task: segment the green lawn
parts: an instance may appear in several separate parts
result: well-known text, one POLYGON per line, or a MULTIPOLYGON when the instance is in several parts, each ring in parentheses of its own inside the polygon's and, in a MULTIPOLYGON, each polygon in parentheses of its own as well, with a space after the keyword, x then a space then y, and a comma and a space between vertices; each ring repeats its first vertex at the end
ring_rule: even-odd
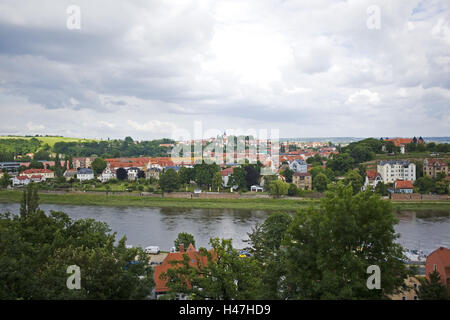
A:
MULTIPOLYGON (((46 194, 40 194, 40 203, 51 204, 65 204, 88 205, 113 206, 161 207, 183 208, 218 209, 232 209, 265 210, 274 211, 278 210, 289 211, 295 211, 300 208, 304 208, 310 205, 318 205, 319 200, 313 199, 304 199, 300 200, 288 199, 200 199, 183 199, 139 196, 136 193, 128 195, 116 195, 78 194, 46 194)), ((417 211, 450 212, 450 201, 428 201, 424 202, 394 202, 393 206, 395 210, 406 211, 417 211)), ((22 193, 19 191, 0 191, 0 202, 21 202, 22 193)))

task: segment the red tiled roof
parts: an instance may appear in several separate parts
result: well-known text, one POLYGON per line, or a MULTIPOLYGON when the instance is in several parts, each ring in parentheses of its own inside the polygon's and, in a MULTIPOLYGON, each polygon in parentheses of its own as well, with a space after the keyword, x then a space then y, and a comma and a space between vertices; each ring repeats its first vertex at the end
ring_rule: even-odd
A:
POLYGON ((31 179, 42 179, 43 176, 41 175, 33 175, 32 174, 31 179))
POLYGON ((443 161, 440 159, 432 158, 434 159, 426 159, 427 165, 430 166, 448 166, 448 163, 444 161, 443 161))
POLYGON ((170 289, 166 285, 167 281, 163 279, 160 279, 160 275, 164 272, 167 272, 168 269, 175 268, 179 268, 179 265, 174 265, 170 264, 170 261, 183 261, 183 254, 188 255, 189 259, 189 265, 193 267, 197 267, 197 263, 200 261, 201 266, 206 266, 208 262, 207 257, 200 255, 198 251, 189 251, 189 247, 187 252, 181 252, 169 253, 164 260, 161 265, 155 266, 154 270, 155 292, 166 292, 170 289))
POLYGON ((16 178, 19 180, 26 180, 30 178, 27 176, 17 176, 16 178))
POLYGON ((394 185, 396 189, 413 189, 413 185, 411 181, 403 180, 396 180, 394 185))
POLYGON ((224 176, 228 176, 232 174, 233 174, 234 170, 233 166, 232 168, 227 168, 221 171, 221 175, 224 176))
POLYGON ((27 174, 40 173, 52 173, 52 171, 48 169, 28 169, 24 171, 23 170, 23 174, 27 174))
POLYGON ((294 176, 310 176, 312 175, 308 172, 306 173, 294 173, 293 177, 294 176))
POLYGON ((385 141, 389 141, 393 142, 395 146, 405 145, 412 142, 414 140, 411 138, 394 138, 390 139, 385 139, 385 141))

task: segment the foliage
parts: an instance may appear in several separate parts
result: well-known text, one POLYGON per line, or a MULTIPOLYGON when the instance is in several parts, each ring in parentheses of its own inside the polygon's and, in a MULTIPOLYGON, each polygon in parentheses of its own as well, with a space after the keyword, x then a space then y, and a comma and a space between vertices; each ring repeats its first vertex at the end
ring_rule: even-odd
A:
POLYGON ((160 177, 159 182, 160 187, 163 191, 164 192, 172 192, 177 190, 180 186, 180 184, 177 172, 172 168, 170 168, 162 173, 160 177))
POLYGON ((233 173, 230 177, 230 180, 229 185, 234 186, 238 186, 239 190, 245 191, 249 189, 248 188, 246 176, 247 173, 245 169, 241 167, 235 167, 233 171, 233 173))
POLYGON ((441 283, 440 278, 441 280, 440 273, 436 270, 429 274, 429 279, 421 279, 421 284, 417 290, 416 288, 417 295, 420 300, 445 300, 449 299, 447 288, 444 284, 441 283))
POLYGON ((255 259, 251 258, 240 258, 237 250, 233 248, 231 239, 221 239, 215 238, 210 240, 212 249, 209 251, 204 248, 200 248, 199 253, 194 260, 194 265, 191 265, 191 258, 185 253, 182 261, 173 261, 173 268, 168 269, 166 273, 161 273, 161 278, 166 279, 169 290, 169 295, 173 297, 177 294, 182 293, 189 295, 190 299, 197 300, 209 299, 218 300, 228 300, 235 299, 239 300, 254 299, 257 297, 259 286, 259 266, 255 259))
POLYGON ((128 174, 126 169, 122 168, 118 168, 116 171, 116 178, 121 181, 127 180, 128 178, 128 174))
POLYGON ((289 184, 288 195, 291 196, 298 196, 300 195, 300 191, 295 184, 291 183, 289 184))
POLYGON ((94 160, 92 163, 92 171, 93 169, 95 176, 100 175, 107 166, 107 162, 102 158, 98 157, 94 159, 94 160))
POLYGON ((219 190, 221 186, 223 181, 222 182, 222 177, 221 172, 216 172, 213 177, 212 181, 212 185, 213 189, 219 191, 219 190))
POLYGON ((195 248, 195 241, 194 236, 190 234, 185 232, 182 232, 178 234, 177 238, 174 242, 175 247, 178 252, 180 244, 183 244, 185 249, 187 249, 191 243, 195 248))
POLYGON ((328 178, 325 174, 321 173, 320 172, 313 180, 313 188, 319 192, 323 192, 327 190, 327 186, 329 182, 329 180, 328 178))
POLYGON ((401 260, 403 256, 403 248, 394 241, 399 237, 395 233, 394 226, 396 222, 390 203, 381 199, 370 191, 353 195, 353 190, 350 185, 344 186, 340 181, 333 189, 327 192, 319 209, 312 207, 298 211, 295 216, 286 233, 283 243, 286 249, 286 298, 301 299, 380 299, 394 292, 402 286, 407 274, 407 269, 401 260), (369 265, 376 265, 380 267, 382 278, 382 290, 369 290, 366 286, 368 275, 366 271, 369 265))
POLYGON ((285 177, 286 181, 286 182, 291 183, 292 183, 292 182, 294 171, 293 172, 290 168, 286 168, 285 170, 280 173, 285 177))
POLYGON ((47 215, 38 208, 38 199, 33 186, 27 188, 19 215, 0 214, 0 299, 145 299, 151 294, 153 285, 152 269, 148 264, 148 258, 141 248, 126 249, 125 244, 126 238, 122 238, 115 247, 115 236, 106 224, 92 219, 81 219, 74 221, 65 213, 52 211, 47 215), (81 271, 81 289, 69 290, 65 284, 69 276, 66 271, 69 265, 78 265, 81 271))
POLYGON ((353 168, 355 161, 349 154, 345 153, 341 153, 336 155, 334 154, 332 155, 327 162, 326 167, 332 169, 336 176, 341 176, 353 168))
POLYGON ((353 193, 356 194, 361 191, 364 182, 358 170, 351 170, 346 173, 344 181, 345 184, 349 184, 351 185, 353 189, 353 193))
POLYGON ((280 180, 276 180, 271 182, 270 183, 270 189, 269 193, 274 196, 279 197, 285 195, 287 195, 289 188, 290 184, 280 180))

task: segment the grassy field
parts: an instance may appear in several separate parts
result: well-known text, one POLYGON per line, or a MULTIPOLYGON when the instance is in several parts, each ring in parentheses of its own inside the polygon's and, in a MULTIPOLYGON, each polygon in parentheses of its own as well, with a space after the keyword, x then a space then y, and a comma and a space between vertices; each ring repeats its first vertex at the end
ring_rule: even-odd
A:
MULTIPOLYGON (((65 137, 35 137, 36 139, 40 140, 43 144, 47 144, 51 147, 53 147, 56 142, 83 142, 98 141, 94 139, 75 138, 65 137)), ((34 137, 15 136, 0 136, 0 139, 30 139, 34 137)))
MULTIPOLYGON (((40 201, 44 204, 63 204, 86 205, 113 206, 159 207, 176 208, 222 209, 234 209, 263 210, 274 211, 278 210, 287 211, 292 211, 312 205, 318 205, 319 201, 312 199, 293 200, 279 199, 185 199, 149 197, 134 195, 113 195, 81 194, 40 194, 40 201)), ((394 209, 400 211, 419 211, 450 212, 450 201, 428 201, 426 202, 393 202, 394 209)), ((19 191, 0 191, 0 202, 21 202, 22 193, 19 191)))

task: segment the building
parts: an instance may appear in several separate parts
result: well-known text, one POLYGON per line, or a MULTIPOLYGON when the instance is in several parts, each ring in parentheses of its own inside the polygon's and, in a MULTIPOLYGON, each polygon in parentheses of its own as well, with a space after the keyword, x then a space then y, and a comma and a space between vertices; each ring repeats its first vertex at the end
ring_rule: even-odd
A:
POLYGON ((77 172, 77 170, 75 169, 67 169, 64 173, 63 175, 64 177, 67 181, 73 178, 76 178, 77 172))
POLYGON ((92 164, 92 163, 95 159, 95 157, 75 157, 77 158, 72 158, 72 162, 73 168, 77 168, 75 169, 82 168, 90 168, 92 164))
POLYGON ((129 180, 133 181, 137 180, 138 176, 138 174, 140 170, 138 167, 131 167, 127 169, 128 179, 129 180))
POLYGON ((151 167, 146 169, 145 174, 146 179, 148 179, 152 178, 158 180, 159 180, 160 175, 162 171, 162 169, 160 166, 156 165, 152 165, 151 167))
POLYGON ((200 254, 191 243, 185 252, 184 245, 180 245, 180 252, 172 252, 167 255, 163 262, 159 265, 155 266, 153 275, 154 275, 155 288, 154 286, 155 299, 159 296, 167 293, 169 289, 166 284, 167 284, 167 280, 163 279, 160 279, 160 275, 165 272, 169 269, 175 266, 169 262, 174 261, 182 261, 185 254, 189 256, 189 265, 196 268, 199 262, 202 266, 206 266, 208 262, 207 257, 200 254))
POLYGON ((292 181, 299 189, 308 190, 312 190, 312 178, 311 174, 307 172, 306 173, 302 173, 296 172, 298 173, 294 173, 292 180, 292 181))
POLYGON ((440 173, 444 173, 446 177, 448 174, 448 163, 442 160, 438 159, 424 159, 423 166, 423 172, 424 176, 428 176, 432 178, 436 178, 440 173))
POLYGON ((440 273, 440 280, 447 288, 450 295, 450 249, 444 248, 445 247, 440 247, 427 256, 425 270, 427 279, 429 280, 429 275, 436 270, 440 273))
POLYGON ((254 192, 264 192, 264 188, 258 185, 254 185, 252 186, 251 187, 251 191, 254 192))
POLYGON ((421 285, 420 280, 413 276, 409 276, 404 280, 406 287, 405 289, 401 289, 398 293, 388 296, 393 300, 418 300, 417 292, 416 291, 419 287, 421 285))
POLYGON ((19 176, 14 177, 11 179, 13 186, 22 185, 28 185, 30 182, 31 181, 29 177, 21 175, 19 176))
POLYGON ((376 186, 379 182, 382 182, 382 178, 380 174, 375 170, 366 170, 366 175, 363 187, 363 190, 365 190, 369 189, 374 190, 376 186))
POLYGON ((394 183, 394 191, 397 193, 413 193, 413 185, 411 181, 400 180, 396 180, 394 183))
POLYGON ((99 180, 103 183, 108 181, 116 177, 115 171, 112 170, 108 167, 106 167, 103 171, 101 175, 98 176, 98 180, 99 180))
POLYGON ((230 178, 234 171, 234 169, 232 166, 231 168, 227 168, 221 171, 222 181, 222 185, 223 187, 227 187, 230 185, 228 185, 230 178))
POLYGON ((45 176, 41 175, 33 175, 32 177, 31 175, 30 181, 36 183, 44 182, 46 180, 45 176))
POLYGON ((53 179, 54 177, 54 172, 48 169, 27 169, 21 173, 21 175, 26 176, 30 178, 35 175, 41 175, 47 179, 53 179))
POLYGON ((380 161, 377 166, 377 173, 379 173, 382 179, 385 184, 389 183, 393 183, 397 180, 401 180, 416 181, 416 166, 413 162, 398 160, 396 161, 380 161))
POLYGON ((20 166, 20 163, 16 162, 0 162, 0 171, 6 170, 7 171, 18 171, 20 166))
POLYGON ((299 159, 295 159, 295 160, 289 163, 289 168, 295 173, 306 173, 308 172, 307 168, 308 169, 307 163, 303 160, 299 159))
MULTIPOLYGON (((395 146, 400 148, 400 151, 403 155, 406 151, 406 145, 410 143, 420 144, 424 144, 424 140, 420 136, 418 140, 416 137, 412 137, 414 138, 390 138, 380 139, 383 141, 389 141, 393 143, 394 145, 395 146)), ((384 144, 382 149, 385 153, 386 149, 386 146, 385 148, 384 144)))
POLYGON ((77 170, 77 179, 79 179, 81 181, 89 180, 94 179, 94 174, 92 170, 87 168, 81 168, 77 170))

